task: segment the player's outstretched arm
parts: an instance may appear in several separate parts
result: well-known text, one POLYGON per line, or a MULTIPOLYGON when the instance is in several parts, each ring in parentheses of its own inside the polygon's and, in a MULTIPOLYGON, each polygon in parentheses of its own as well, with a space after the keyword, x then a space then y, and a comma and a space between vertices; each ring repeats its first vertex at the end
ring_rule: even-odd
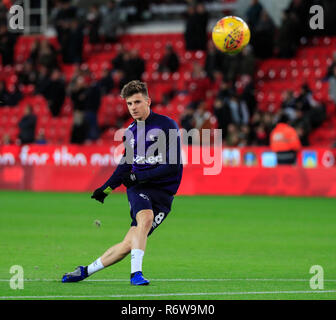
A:
POLYGON ((91 198, 103 203, 107 195, 111 193, 112 191, 113 190, 121 185, 123 181, 123 176, 127 173, 131 171, 132 167, 132 165, 127 163, 120 163, 110 178, 100 187, 95 190, 92 195, 91 198))

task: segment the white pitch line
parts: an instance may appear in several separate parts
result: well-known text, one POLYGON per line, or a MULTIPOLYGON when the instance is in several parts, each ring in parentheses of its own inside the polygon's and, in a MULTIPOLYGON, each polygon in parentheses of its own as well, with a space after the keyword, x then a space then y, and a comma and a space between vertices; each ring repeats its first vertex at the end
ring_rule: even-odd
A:
MULTIPOLYGON (((238 279, 223 278, 195 279, 187 279, 177 278, 175 279, 150 279, 151 281, 162 282, 212 282, 216 281, 220 282, 233 281, 251 281, 272 282, 307 282, 311 279, 276 279, 248 278, 236 278, 238 279)), ((85 282, 129 282, 129 279, 86 279, 85 282)), ((25 282, 60 282, 62 279, 24 279, 25 282)), ((336 282, 336 279, 324 279, 325 282, 336 282)), ((0 279, 0 282, 9 282, 11 279, 0 279)))
POLYGON ((261 295, 266 294, 264 295, 271 294, 311 294, 332 293, 336 293, 336 290, 327 290, 323 291, 319 290, 313 291, 267 291, 245 292, 214 292, 202 293, 204 292, 198 293, 173 293, 151 294, 141 294, 121 295, 123 294, 115 295, 60 295, 38 296, 0 296, 0 299, 44 299, 67 298, 71 299, 76 298, 127 298, 150 297, 178 296, 202 296, 207 295, 205 296, 218 295, 261 295))

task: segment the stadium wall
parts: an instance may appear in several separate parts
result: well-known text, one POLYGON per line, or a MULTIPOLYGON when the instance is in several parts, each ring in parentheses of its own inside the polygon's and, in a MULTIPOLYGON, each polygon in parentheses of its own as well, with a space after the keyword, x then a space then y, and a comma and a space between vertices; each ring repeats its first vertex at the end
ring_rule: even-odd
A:
MULTIPOLYGON (((210 162, 211 156, 216 154, 215 150, 210 150, 206 161, 204 155, 206 150, 198 148, 184 147, 183 151, 184 167, 184 174, 179 191, 181 195, 211 194, 226 195, 271 195, 336 197, 336 168, 335 164, 336 150, 320 148, 310 149, 303 149, 298 156, 297 166, 277 166, 275 156, 269 149, 262 147, 238 148, 224 148, 218 151, 220 163, 219 168, 214 170, 214 163, 210 162), (206 176, 205 171, 212 168, 212 174, 206 176)), ((72 145, 56 146, 27 145, 22 147, 16 146, 0 146, 0 189, 26 190, 37 191, 59 191, 90 192, 105 182, 112 173, 122 154, 122 148, 116 145, 112 146, 76 146, 72 145)), ((121 186, 117 191, 124 192, 125 188, 121 186)), ((214 157, 211 159, 218 162, 218 158, 214 157)))

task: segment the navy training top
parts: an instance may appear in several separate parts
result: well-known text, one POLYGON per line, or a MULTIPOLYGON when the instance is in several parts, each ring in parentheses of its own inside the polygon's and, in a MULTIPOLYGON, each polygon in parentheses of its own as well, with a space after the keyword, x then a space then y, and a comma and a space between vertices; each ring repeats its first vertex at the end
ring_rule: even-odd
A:
POLYGON ((125 130, 124 140, 125 152, 118 166, 112 175, 102 187, 104 191, 108 187, 114 189, 118 187, 122 184, 122 177, 125 173, 132 172, 136 173, 139 183, 145 186, 158 188, 172 194, 176 194, 182 178, 183 167, 181 159, 181 142, 179 130, 177 123, 169 117, 155 113, 151 110, 149 115, 145 121, 135 121, 125 130))

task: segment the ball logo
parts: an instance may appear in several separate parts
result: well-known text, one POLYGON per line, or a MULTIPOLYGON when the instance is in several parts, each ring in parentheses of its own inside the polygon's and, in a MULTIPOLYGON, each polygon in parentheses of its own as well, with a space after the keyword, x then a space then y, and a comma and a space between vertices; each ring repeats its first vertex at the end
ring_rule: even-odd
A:
POLYGON ((238 48, 241 44, 243 37, 243 32, 241 32, 237 29, 235 29, 229 34, 228 35, 226 39, 225 38, 224 48, 230 50, 238 48))

